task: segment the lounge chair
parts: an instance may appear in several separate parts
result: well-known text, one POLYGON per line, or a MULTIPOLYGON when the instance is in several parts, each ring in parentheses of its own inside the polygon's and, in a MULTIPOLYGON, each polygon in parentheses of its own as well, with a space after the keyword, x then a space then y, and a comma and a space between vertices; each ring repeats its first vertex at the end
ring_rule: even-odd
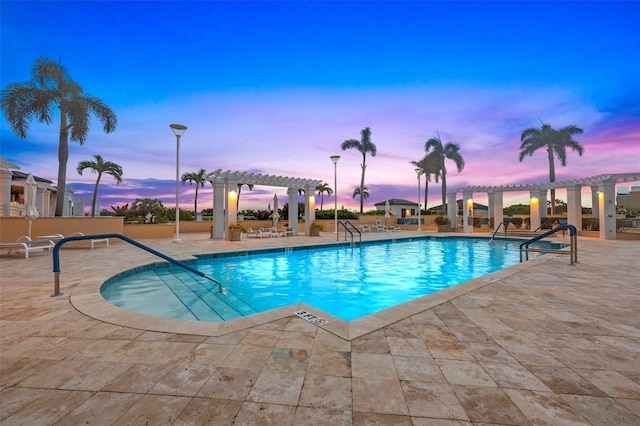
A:
POLYGON ((266 232, 268 232, 270 237, 278 237, 280 236, 278 231, 276 227, 272 227, 270 228, 261 228, 266 232))
MULTIPOLYGON (((53 235, 39 236, 39 238, 46 239, 56 242, 66 237, 61 234, 51 234, 53 235)), ((109 246, 109 238, 98 238, 96 239, 90 239, 91 249, 94 249, 96 243, 106 243, 106 246, 109 246)), ((85 234, 81 232, 74 232, 69 236, 85 236, 85 234)))
POLYGON ((399 225, 387 225, 386 228, 386 230, 391 231, 400 231, 401 229, 399 225))
POLYGON ((6 254, 11 254, 13 249, 17 249, 16 252, 21 254, 24 253, 25 259, 29 259, 29 253, 34 252, 40 252, 46 249, 50 251, 54 247, 54 243, 48 239, 41 239, 33 240, 27 236, 21 236, 14 242, 0 242, 0 247, 8 248, 8 253, 6 254))
POLYGON ((371 228, 370 225, 360 225, 361 231, 362 233, 371 232, 371 228))
POLYGON ((263 228, 255 230, 251 228, 248 228, 247 233, 247 237, 253 237, 258 238, 269 237, 271 236, 271 232, 270 230, 266 230, 263 228))
POLYGON ((387 230, 387 228, 383 225, 382 224, 380 220, 377 220, 375 226, 376 233, 377 232, 386 232, 387 230))
POLYGON ((281 234, 281 235, 285 237, 291 235, 293 236, 294 235, 294 231, 292 227, 283 227, 285 228, 279 229, 279 231, 281 234))
MULTIPOLYGON (((99 238, 95 239, 90 239, 91 247, 91 249, 94 249, 95 244, 98 243, 106 243, 106 246, 109 246, 109 239, 107 238, 99 238)), ((75 232, 70 235, 72 236, 84 236, 86 235, 81 232, 75 232)))

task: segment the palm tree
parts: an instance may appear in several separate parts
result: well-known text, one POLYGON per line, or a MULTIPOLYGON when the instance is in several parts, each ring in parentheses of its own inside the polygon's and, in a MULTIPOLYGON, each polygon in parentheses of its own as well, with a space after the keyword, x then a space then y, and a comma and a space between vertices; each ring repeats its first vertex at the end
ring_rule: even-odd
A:
POLYGON ((357 197, 355 196, 360 196, 360 200, 369 198, 369 194, 370 195, 367 188, 365 186, 361 191, 361 187, 356 187, 353 192, 352 197, 353 198, 357 197))
POLYGON ((236 186, 238 186, 238 195, 236 203, 236 211, 238 210, 239 206, 239 200, 242 186, 245 185, 247 185, 250 191, 251 190, 252 190, 254 185, 252 184, 244 184, 240 183, 236 186))
MULTIPOLYGON (((375 157, 377 153, 377 148, 371 141, 371 129, 367 127, 361 131, 361 140, 352 139, 344 141, 340 146, 343 151, 354 148, 360 152, 363 158, 361 165, 362 170, 361 181, 359 188, 364 188, 366 165, 366 154, 370 153, 372 157, 375 157)), ((363 214, 363 207, 364 197, 360 196, 360 213, 363 214)))
POLYGON ((107 133, 113 132, 117 124, 117 117, 110 107, 98 98, 84 92, 81 86, 71 79, 69 72, 62 64, 45 57, 38 57, 31 68, 31 81, 10 84, 2 90, 0 107, 15 134, 22 139, 27 139, 30 122, 34 119, 41 123, 52 124, 54 111, 60 111, 60 128, 59 132, 57 196, 55 216, 62 216, 65 192, 67 163, 69 155, 69 140, 83 144, 88 136, 91 113, 103 123, 103 130, 107 133))
POLYGON ((413 161, 409 162, 414 166, 423 170, 422 174, 425 178, 425 190, 424 194, 425 210, 427 210, 428 190, 428 183, 431 182, 431 176, 433 175, 435 178, 435 182, 438 183, 439 182, 440 172, 439 168, 440 164, 433 154, 426 155, 419 161, 413 161))
POLYGON ((316 186, 315 190, 317 191, 321 198, 321 206, 320 210, 323 210, 323 196, 326 191, 327 195, 331 195, 333 193, 333 189, 327 184, 329 183, 321 183, 320 185, 316 186))
POLYGON ((454 142, 443 144, 438 131, 437 133, 437 137, 429 139, 425 144, 425 150, 428 156, 432 156, 433 160, 437 166, 438 173, 442 180, 442 200, 443 212, 446 213, 446 175, 447 173, 445 164, 445 160, 448 159, 454 161, 458 172, 461 172, 465 164, 464 160, 460 153, 460 148, 458 144, 454 142))
POLYGON ((191 186, 192 182, 196 184, 195 192, 194 205, 194 213, 197 218, 197 205, 198 191, 198 187, 204 188, 207 181, 206 178, 206 173, 207 173, 205 169, 201 169, 198 172, 186 173, 181 176, 181 180, 184 185, 187 181, 191 186))
MULTIPOLYGON (((540 129, 532 127, 524 130, 521 135, 521 143, 519 157, 519 161, 522 162, 525 156, 532 156, 534 152, 541 148, 546 149, 548 157, 549 167, 549 182, 555 182, 555 169, 554 156, 559 159, 562 167, 565 167, 567 158, 566 153, 567 147, 577 152, 580 157, 584 152, 584 147, 572 138, 573 135, 582 134, 584 130, 574 125, 570 125, 558 130, 553 129, 550 124, 545 124, 540 120, 542 125, 540 129)), ((555 189, 551 189, 550 199, 555 201, 555 189)), ((555 203, 551 203, 551 215, 555 214, 555 203)))
POLYGON ((91 216, 95 216, 95 212, 98 189, 98 186, 103 175, 112 175, 116 181, 116 185, 122 183, 122 177, 123 171, 121 166, 115 163, 109 161, 105 161, 100 155, 94 155, 95 161, 91 161, 87 160, 79 162, 77 168, 77 172, 81 175, 86 168, 91 169, 92 172, 97 173, 97 180, 94 189, 92 201, 91 216))

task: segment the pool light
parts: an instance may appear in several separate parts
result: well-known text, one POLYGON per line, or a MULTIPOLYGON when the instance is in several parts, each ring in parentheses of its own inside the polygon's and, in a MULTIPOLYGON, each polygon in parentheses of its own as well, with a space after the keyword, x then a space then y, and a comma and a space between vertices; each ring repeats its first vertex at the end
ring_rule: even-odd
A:
POLYGON ((337 214, 337 164, 341 157, 338 155, 334 155, 330 157, 330 158, 334 165, 334 228, 336 235, 336 239, 338 242, 337 214))
POLYGON ((418 224, 417 231, 421 231, 421 213, 420 192, 420 177, 422 174, 424 170, 421 168, 416 168, 415 171, 417 175, 418 185, 418 224))
POLYGON ((176 187, 175 222, 175 232, 173 242, 177 243, 181 242, 179 232, 179 182, 180 178, 179 173, 179 155, 180 137, 184 134, 188 127, 180 124, 170 124, 170 128, 171 128, 176 137, 177 146, 176 153, 176 187))

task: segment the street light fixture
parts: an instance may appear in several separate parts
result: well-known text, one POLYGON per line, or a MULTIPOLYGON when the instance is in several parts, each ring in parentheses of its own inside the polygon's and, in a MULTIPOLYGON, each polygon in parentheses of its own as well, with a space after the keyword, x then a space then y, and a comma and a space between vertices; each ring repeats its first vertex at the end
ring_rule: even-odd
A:
POLYGON ((424 170, 421 168, 416 168, 415 171, 417 175, 418 185, 418 224, 417 231, 421 231, 421 214, 420 193, 420 177, 422 174, 424 170))
POLYGON ((341 157, 337 155, 330 156, 330 158, 334 165, 334 227, 336 235, 336 240, 339 240, 338 234, 337 221, 337 215, 338 217, 337 210, 337 164, 341 157))
POLYGON ((170 128, 171 128, 176 137, 177 144, 176 155, 176 193, 175 216, 176 214, 175 223, 175 233, 173 241, 175 243, 181 242, 179 232, 179 183, 180 179, 179 172, 179 155, 180 137, 184 134, 188 127, 180 124, 170 124, 170 128))

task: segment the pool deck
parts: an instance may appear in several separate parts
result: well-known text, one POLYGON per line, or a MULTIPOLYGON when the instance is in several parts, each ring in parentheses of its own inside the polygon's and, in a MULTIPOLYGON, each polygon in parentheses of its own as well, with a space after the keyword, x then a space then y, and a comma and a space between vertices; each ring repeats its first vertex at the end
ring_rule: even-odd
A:
MULTIPOLYGON (((53 297, 52 253, 36 253, 29 257, 0 255, 0 425, 159 424, 390 425, 566 425, 640 425, 640 241, 580 238, 577 265, 570 266, 568 256, 548 255, 347 324, 300 304, 223 324, 162 319, 126 312, 103 301, 95 292, 109 276, 158 259, 135 247, 115 243, 108 247, 62 249, 61 254, 61 296, 53 297), (330 321, 320 328, 294 315, 295 309, 306 309, 330 321)), ((204 234, 184 234, 180 245, 168 240, 140 240, 144 244, 177 259, 189 259, 193 254, 321 244, 335 241, 335 236, 251 239, 238 242, 212 241, 204 234)), ((365 234, 364 240, 412 237, 416 232, 365 234)))

